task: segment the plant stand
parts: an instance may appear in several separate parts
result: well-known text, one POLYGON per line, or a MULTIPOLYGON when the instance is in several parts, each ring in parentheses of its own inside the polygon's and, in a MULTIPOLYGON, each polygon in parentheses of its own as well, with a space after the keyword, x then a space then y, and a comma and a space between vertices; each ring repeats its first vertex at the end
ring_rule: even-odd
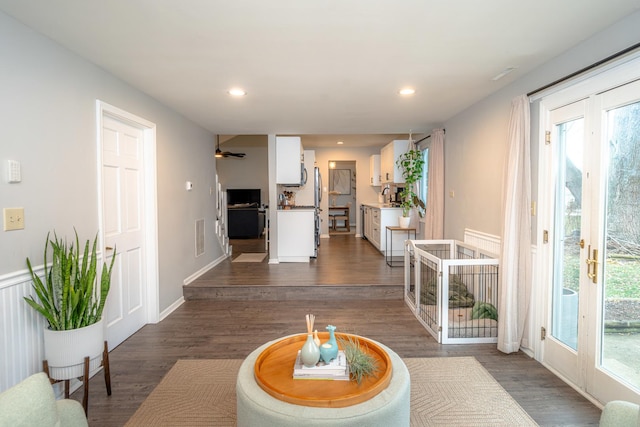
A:
MULTIPOLYGON (((84 366, 82 379, 84 388, 82 404, 86 415, 88 413, 88 399, 89 385, 90 363, 90 357, 88 356, 84 358, 84 366)), ((109 357, 107 341, 104 341, 104 347, 102 361, 100 365, 104 370, 105 385, 107 390, 107 395, 111 396, 111 385, 110 376, 109 357)), ((69 379, 53 379, 50 377, 48 361, 43 359, 43 370, 49 379, 50 383, 53 384, 64 381, 65 391, 65 398, 69 399, 69 379)))
MULTIPOLYGON (((386 226, 385 256, 386 263, 391 267, 398 266, 394 265, 393 254, 393 236, 394 232, 407 232, 407 240, 411 240, 411 233, 413 233, 413 239, 416 240, 416 228, 390 226, 386 226)), ((404 255, 402 258, 402 265, 404 265, 404 255)))

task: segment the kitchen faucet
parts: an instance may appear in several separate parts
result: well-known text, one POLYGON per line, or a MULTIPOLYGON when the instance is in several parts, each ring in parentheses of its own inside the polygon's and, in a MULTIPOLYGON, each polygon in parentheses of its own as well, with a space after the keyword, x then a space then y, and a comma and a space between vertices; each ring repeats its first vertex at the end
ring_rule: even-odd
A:
MULTIPOLYGON (((381 193, 383 199, 383 203, 387 203, 386 199, 386 195, 389 191, 390 189, 389 185, 388 185, 384 187, 381 193)), ((390 202, 390 195, 389 197, 389 204, 390 202)))

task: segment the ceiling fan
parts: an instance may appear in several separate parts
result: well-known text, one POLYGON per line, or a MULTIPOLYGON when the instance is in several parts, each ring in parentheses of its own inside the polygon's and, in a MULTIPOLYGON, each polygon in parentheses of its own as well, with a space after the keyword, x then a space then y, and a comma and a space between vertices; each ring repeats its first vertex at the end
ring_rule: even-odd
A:
POLYGON ((240 158, 244 158, 246 154, 244 153, 235 153, 227 151, 224 151, 224 152, 220 150, 220 146, 219 135, 217 135, 217 145, 215 153, 215 157, 217 158, 236 157, 240 158))

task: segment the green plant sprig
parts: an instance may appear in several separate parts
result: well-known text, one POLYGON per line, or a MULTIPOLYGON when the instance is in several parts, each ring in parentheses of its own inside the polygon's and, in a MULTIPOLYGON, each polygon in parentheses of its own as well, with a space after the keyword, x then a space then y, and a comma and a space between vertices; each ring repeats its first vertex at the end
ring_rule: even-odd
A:
POLYGON ((90 241, 86 241, 82 257, 79 250, 80 246, 77 232, 75 232, 75 244, 67 245, 66 241, 59 239, 54 231, 54 239, 50 240, 50 234, 47 235, 44 252, 44 281, 34 272, 29 257, 26 261, 33 283, 33 288, 37 297, 37 301, 33 296, 25 297, 25 301, 48 321, 51 330, 65 330, 76 329, 96 323, 101 319, 106 300, 110 287, 110 278, 116 255, 115 250, 109 267, 105 262, 103 266, 99 285, 99 289, 95 289, 97 272, 97 234, 90 251, 90 241), (51 267, 47 263, 49 246, 52 252, 51 267))
POLYGON ((337 338, 345 354, 349 370, 350 379, 357 382, 359 386, 365 377, 372 376, 376 377, 380 369, 375 358, 370 354, 363 347, 359 340, 352 335, 341 334, 337 338))

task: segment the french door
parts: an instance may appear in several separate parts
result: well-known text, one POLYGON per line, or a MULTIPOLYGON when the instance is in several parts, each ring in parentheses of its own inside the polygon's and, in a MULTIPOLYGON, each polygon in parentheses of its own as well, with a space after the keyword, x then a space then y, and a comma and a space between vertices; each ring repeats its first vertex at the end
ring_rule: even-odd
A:
POLYGON ((543 325, 545 336, 542 346, 544 364, 559 373, 574 386, 604 403, 618 398, 640 403, 640 274, 640 80, 608 90, 594 93, 580 100, 546 110, 546 143, 541 152, 541 173, 546 174, 546 185, 539 192, 547 201, 541 220, 544 236, 541 255, 546 261, 545 275, 548 279, 547 310, 543 325))

